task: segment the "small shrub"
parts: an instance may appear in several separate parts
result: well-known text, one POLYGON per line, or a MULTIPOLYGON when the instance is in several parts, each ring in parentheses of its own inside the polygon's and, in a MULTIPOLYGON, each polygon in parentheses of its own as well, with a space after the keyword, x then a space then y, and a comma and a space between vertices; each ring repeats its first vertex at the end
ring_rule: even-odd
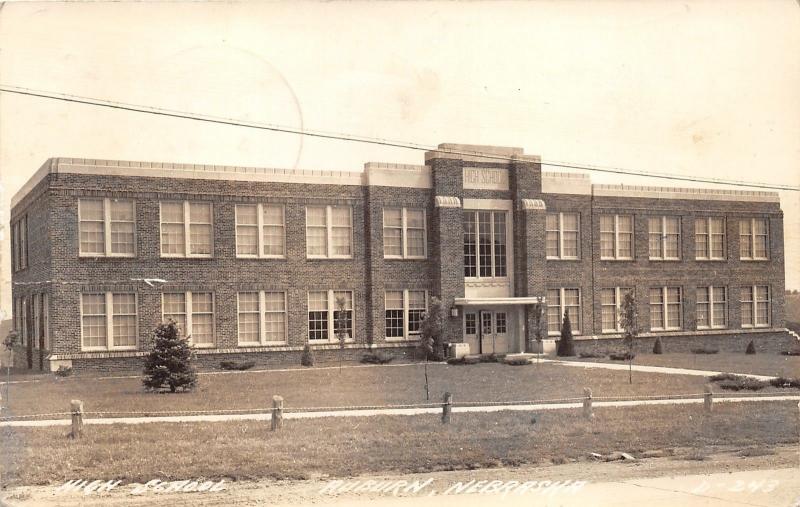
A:
POLYGON ((632 360, 635 358, 635 354, 631 354, 630 352, 625 352, 621 353, 611 353, 609 356, 611 360, 626 361, 632 360))
POLYGON ((708 379, 713 382, 716 382, 728 380, 735 380, 741 376, 730 373, 720 373, 715 375, 709 376, 708 379))
POLYGON ((301 365, 308 367, 314 366, 315 360, 314 353, 309 344, 306 344, 303 350, 301 357, 301 365))
POLYGON ((603 354, 594 352, 583 352, 579 353, 579 358, 603 358, 607 355, 603 354))
POLYGON ((691 352, 695 354, 717 354, 719 351, 719 349, 709 348, 703 347, 701 348, 695 348, 691 349, 691 352))
POLYGON ((516 366, 526 365, 531 364, 530 358, 525 357, 507 357, 504 359, 504 363, 509 365, 516 366))
POLYGON ((452 365, 461 365, 465 364, 464 357, 463 355, 462 357, 458 358, 449 358, 446 360, 447 364, 452 365))
POLYGON ((745 354, 749 355, 755 355, 756 353, 754 342, 751 340, 747 346, 745 354))
POLYGON ((720 381, 718 384, 720 388, 724 390, 737 391, 745 390, 754 391, 760 390, 768 386, 768 382, 763 381, 749 377, 739 376, 734 379, 720 381))
POLYGON ((652 353, 658 355, 663 354, 663 348, 661 340, 660 336, 659 338, 658 336, 654 344, 653 351, 652 353))
POLYGON ((498 357, 496 354, 492 353, 490 354, 483 354, 479 356, 479 361, 483 363, 494 363, 498 362, 498 357))
POLYGON ((223 370, 229 370, 242 371, 247 370, 255 366, 255 361, 248 361, 239 363, 234 361, 220 361, 220 368, 223 370))
POLYGON ((71 376, 73 372, 72 367, 62 365, 58 367, 58 369, 53 373, 57 376, 60 377, 67 377, 71 376))
POLYGON ((796 350, 783 351, 782 350, 781 355, 790 356, 800 356, 800 349, 794 349, 796 350))
POLYGON ((363 355, 361 359, 361 363, 368 364, 386 364, 392 361, 393 357, 379 351, 374 353, 367 353, 363 355))
POLYGON ((782 388, 796 388, 800 389, 800 378, 792 378, 778 377, 770 380, 769 382, 773 387, 782 388))

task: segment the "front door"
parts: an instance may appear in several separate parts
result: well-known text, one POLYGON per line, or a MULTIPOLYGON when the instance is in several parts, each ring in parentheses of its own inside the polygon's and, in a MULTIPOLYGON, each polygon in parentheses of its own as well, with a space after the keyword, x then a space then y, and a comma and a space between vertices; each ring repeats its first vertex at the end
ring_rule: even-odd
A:
POLYGON ((480 354, 502 354, 506 353, 508 349, 507 338, 507 315, 505 311, 493 311, 485 310, 479 312, 480 329, 480 354))

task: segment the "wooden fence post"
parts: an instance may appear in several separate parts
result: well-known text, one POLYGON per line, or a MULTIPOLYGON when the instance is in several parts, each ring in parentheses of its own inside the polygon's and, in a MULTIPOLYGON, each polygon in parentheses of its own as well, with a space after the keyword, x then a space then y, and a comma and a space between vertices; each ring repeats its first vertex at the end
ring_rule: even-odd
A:
POLYGON ((712 413, 713 395, 712 388, 710 384, 706 384, 704 391, 704 413, 708 414, 712 413))
POLYGON ((594 418, 593 410, 592 405, 592 392, 590 388, 584 388, 583 413, 584 417, 590 420, 594 418))
POLYGON ((274 431, 283 427, 283 403, 284 399, 280 396, 276 395, 273 398, 273 407, 271 417, 271 430, 274 431))
POLYGON ((442 420, 442 424, 449 424, 451 420, 452 402, 452 394, 448 392, 444 393, 442 420))
POLYGON ((71 408, 72 430, 70 434, 70 438, 79 438, 82 436, 83 422, 83 402, 79 400, 71 400, 71 408))

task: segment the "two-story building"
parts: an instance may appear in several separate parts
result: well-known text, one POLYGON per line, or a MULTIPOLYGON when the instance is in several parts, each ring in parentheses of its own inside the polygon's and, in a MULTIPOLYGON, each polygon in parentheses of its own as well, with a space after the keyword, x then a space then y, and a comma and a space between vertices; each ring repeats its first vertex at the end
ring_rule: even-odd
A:
POLYGON ((355 358, 372 348, 400 356, 414 351, 423 314, 434 295, 443 301, 448 316, 446 342, 467 342, 472 353, 523 352, 533 336, 533 305, 543 304, 547 339, 557 339, 564 313, 569 312, 578 347, 610 347, 621 339, 618 310, 625 293, 633 291, 645 340, 661 335, 667 349, 685 350, 698 343, 739 351, 753 338, 759 343, 782 343, 791 339, 783 330, 784 278, 783 219, 777 193, 591 184, 587 175, 541 171, 540 159, 515 148, 444 144, 425 154, 425 166, 367 163, 361 172, 293 170, 59 158, 49 159, 13 198, 11 215, 14 324, 20 331, 34 367, 119 370, 139 370, 154 327, 169 318, 178 322, 206 366, 247 357, 261 364, 296 362, 307 343, 324 355, 336 353, 339 332, 348 334, 347 354, 355 358))

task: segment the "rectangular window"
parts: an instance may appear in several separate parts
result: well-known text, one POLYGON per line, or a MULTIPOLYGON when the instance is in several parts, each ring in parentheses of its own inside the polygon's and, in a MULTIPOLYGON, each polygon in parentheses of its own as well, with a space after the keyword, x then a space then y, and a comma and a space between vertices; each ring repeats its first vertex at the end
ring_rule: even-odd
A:
POLYGON ((601 259, 619 259, 628 260, 633 258, 633 215, 600 215, 600 241, 601 259))
POLYGON ((235 209, 236 221, 236 247, 237 257, 252 258, 285 258, 285 237, 284 206, 278 205, 252 204, 254 205, 236 205, 235 209))
POLYGON ((741 288, 741 317, 742 327, 769 327, 771 320, 771 311, 770 286, 747 286, 741 288))
POLYGON ((682 325, 682 296, 680 287, 658 287, 656 288, 650 288, 649 294, 650 312, 650 326, 651 330, 672 330, 681 329, 682 325))
POLYGON ((386 337, 390 339, 410 339, 419 335, 420 326, 427 308, 427 293, 423 290, 393 290, 385 292, 385 315, 386 337))
POLYGON ((560 334, 565 312, 569 312, 571 327, 573 334, 580 334, 581 324, 581 306, 580 289, 576 288, 561 288, 557 289, 548 289, 546 297, 547 303, 548 335, 556 335, 560 334))
POLYGON ((96 257, 101 256, 114 256, 131 257, 136 255, 135 236, 136 223, 135 218, 135 205, 133 200, 112 199, 79 199, 78 203, 79 225, 79 249, 80 255, 96 257))
POLYGON ((239 346, 256 345, 272 345, 285 343, 287 330, 286 319, 286 297, 284 292, 254 291, 238 293, 238 342, 239 346))
POLYGON ((492 278, 507 276, 507 253, 506 212, 496 211, 465 211, 463 220, 464 240, 464 269, 465 277, 492 278))
POLYGON ((348 342, 354 338, 354 300, 352 291, 312 291, 308 292, 308 320, 309 340, 313 342, 321 342, 326 341, 333 342, 338 341, 337 333, 341 329, 346 333, 348 342), (339 309, 339 303, 342 299, 345 303, 343 311, 339 309), (343 315, 343 327, 340 328, 340 322, 343 315))
POLYGON ((633 288, 623 288, 617 287, 615 288, 605 288, 600 290, 601 308, 601 329, 603 333, 617 332, 621 332, 622 328, 620 324, 620 309, 626 293, 633 292, 633 288))
POLYGON ((726 287, 722 286, 697 287, 696 320, 698 329, 719 328, 723 328, 727 327, 727 294, 726 287))
POLYGON ((211 203, 205 203, 183 201, 183 202, 160 202, 161 255, 165 257, 212 257, 213 247, 213 208, 211 203))
POLYGON ((189 337, 190 342, 193 346, 206 348, 214 346, 214 298, 212 292, 193 292, 189 291, 178 293, 162 293, 162 318, 165 322, 169 320, 176 322, 182 335, 189 337))
POLYGON ((768 223, 766 219, 756 219, 740 219, 740 259, 745 260, 766 260, 768 257, 768 223))
POLYGON ((465 335, 477 335, 477 321, 475 313, 465 313, 465 335))
POLYGON ((384 253, 384 258, 426 258, 425 218, 425 213, 424 209, 402 208, 384 208, 383 213, 384 253))
POLYGON ((649 258, 652 260, 676 260, 680 258, 679 252, 680 238, 680 219, 677 217, 664 216, 662 217, 649 217, 648 221, 649 237, 649 258))
POLYGON ((550 213, 546 215, 546 256, 550 259, 579 259, 579 214, 575 213, 550 213))
POLYGON ((18 242, 19 230, 19 226, 18 222, 14 222, 11 227, 11 254, 12 272, 15 272, 19 270, 19 246, 18 242))
POLYGON ((136 294, 130 293, 108 293, 86 293, 81 295, 82 350, 108 350, 117 349, 128 350, 135 349, 137 345, 138 328, 137 317, 137 301, 136 294))
POLYGON ((27 215, 25 215, 19 220, 20 228, 20 235, 19 239, 20 247, 20 258, 19 263, 20 269, 26 269, 28 266, 28 230, 27 215))
POLYGON ((725 244, 725 222, 723 218, 717 217, 701 217, 695 219, 695 258, 699 260, 720 260, 724 259, 725 244))
POLYGON ((306 206, 306 234, 307 258, 352 258, 352 208, 348 206, 306 206))

